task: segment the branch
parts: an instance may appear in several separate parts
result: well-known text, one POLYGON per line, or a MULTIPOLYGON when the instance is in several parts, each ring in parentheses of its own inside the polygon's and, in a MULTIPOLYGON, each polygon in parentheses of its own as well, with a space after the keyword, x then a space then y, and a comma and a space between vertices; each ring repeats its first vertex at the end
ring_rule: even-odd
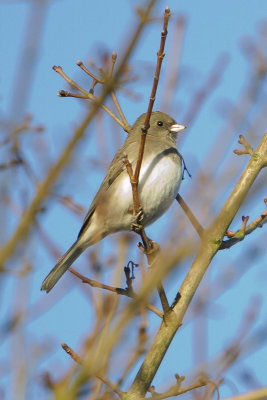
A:
MULTIPOLYGON (((137 223, 141 221, 142 213, 142 209, 139 201, 138 190, 139 179, 140 173, 144 152, 146 137, 149 127, 149 123, 155 99, 158 85, 162 62, 165 55, 164 51, 167 34, 168 33, 167 28, 170 15, 170 9, 166 6, 164 16, 163 29, 161 33, 161 38, 160 47, 157 56, 157 62, 155 74, 149 103, 145 119, 144 126, 142 130, 138 154, 135 171, 133 172, 131 165, 126 155, 125 162, 126 168, 129 176, 132 188, 134 213, 137 217, 137 223)), ((148 256, 148 262, 150 263, 154 260, 156 255, 158 252, 158 246, 153 246, 153 242, 147 237, 142 225, 138 224, 139 226, 135 231, 140 234, 144 245, 139 244, 139 248, 148 256)), ((167 313, 170 309, 165 290, 160 282, 157 287, 164 313, 167 313)))
POLYGON ((185 377, 180 377, 180 376, 176 374, 175 376, 177 381, 177 383, 170 388, 170 389, 163 393, 158 393, 154 391, 154 387, 150 388, 149 390, 152 394, 151 400, 163 400, 170 397, 177 396, 178 396, 187 392, 207 385, 208 382, 205 380, 199 380, 197 381, 193 384, 183 388, 182 389, 181 384, 185 377))
POLYGON ((66 353, 78 364, 82 364, 83 362, 82 358, 76 353, 65 343, 61 343, 61 346, 66 353))
MULTIPOLYGON (((81 365, 85 363, 84 362, 82 358, 72 349, 65 343, 62 343, 61 345, 63 349, 76 363, 81 365)), ((117 393, 122 399, 122 396, 123 392, 118 389, 117 385, 112 384, 110 381, 103 377, 98 374, 95 376, 100 380, 114 392, 117 393)))
POLYGON ((239 139, 238 143, 244 146, 244 150, 234 150, 234 153, 238 155, 241 155, 248 154, 252 156, 253 156, 253 150, 252 148, 245 139, 243 135, 239 135, 239 139))
MULTIPOLYGON (((166 316, 167 323, 161 325, 140 369, 128 393, 129 398, 140 397, 144 397, 172 340, 182 323, 186 311, 202 279, 212 260, 221 246, 222 240, 228 227, 242 204, 249 190, 262 168, 267 167, 267 132, 262 139, 257 149, 249 161, 244 171, 235 187, 222 208, 219 214, 210 227, 204 233, 200 247, 194 261, 185 278, 179 290, 180 297, 178 302, 173 306, 173 311, 166 316)), ((159 258, 155 263, 155 268, 161 268, 163 260, 159 258)))
MULTIPOLYGON (((61 66, 53 66, 53 70, 61 75, 63 79, 65 79, 68 84, 76 89, 82 93, 73 93, 63 90, 59 90, 58 95, 60 97, 69 97, 85 99, 93 101, 94 103, 98 103, 99 99, 93 95, 92 90, 89 91, 89 92, 80 87, 77 83, 68 77, 64 72, 61 66)), ((129 129, 129 126, 126 122, 126 126, 107 106, 106 107, 103 103, 99 105, 103 110, 107 112, 124 130, 129 129)), ((95 83, 99 82, 103 83, 105 82, 99 79, 98 82, 95 77, 95 83)), ((80 66, 81 61, 77 61, 78 65, 80 66)), ((83 64, 82 64, 84 68, 81 69, 85 68, 83 64)))
POLYGON ((133 195, 133 199, 134 211, 137 216, 140 210, 140 204, 138 198, 138 190, 139 178, 142 162, 147 132, 149 128, 149 123, 155 99, 159 78, 162 63, 164 56, 164 51, 165 43, 167 35, 167 28, 168 22, 170 15, 170 10, 167 6, 164 14, 164 18, 163 29, 161 35, 161 39, 160 48, 157 54, 157 64, 151 94, 149 103, 145 119, 144 127, 142 129, 141 139, 140 142, 135 172, 133 174, 132 168, 130 163, 126 159, 126 165, 127 171, 129 175, 132 188, 133 195))
MULTIPOLYGON (((168 33, 167 29, 168 23, 170 16, 170 10, 167 6, 164 14, 164 18, 163 29, 161 35, 161 39, 160 48, 157 54, 157 63, 151 95, 146 115, 144 126, 142 129, 141 142, 140 140, 139 152, 135 171, 134 176, 136 184, 135 190, 137 191, 139 178, 141 167, 143 157, 146 138, 146 135, 149 128, 149 123, 156 95, 157 88, 161 69, 162 62, 165 55, 164 50, 167 34, 168 33)), ((134 210, 137 212, 139 210, 134 210)))
MULTIPOLYGON (((111 97, 118 112, 120 116, 121 120, 121 122, 116 116, 116 122, 118 122, 123 128, 126 132, 130 132, 130 125, 129 125, 121 108, 117 99, 114 91, 111 91, 111 97)), ((89 92, 93 94, 94 90, 94 86, 98 83, 103 84, 105 84, 105 80, 98 77, 89 71, 79 59, 77 62, 76 62, 78 66, 90 76, 93 78, 93 83, 89 92)), ((110 68, 107 77, 109 78, 112 76, 117 58, 117 53, 112 51, 110 68)), ((107 109, 103 108, 113 118, 112 114, 114 115, 109 108, 105 107, 107 109)))
MULTIPOLYGON (((261 215, 248 225, 247 224, 249 217, 242 217, 242 225, 240 229, 238 231, 234 232, 227 230, 226 232, 226 236, 228 236, 229 240, 222 241, 220 248, 220 250, 227 249, 228 249, 239 242, 243 240, 244 240, 245 236, 248 235, 258 228, 262 228, 263 226, 267 221, 267 207, 266 209, 261 215)), ((264 200, 266 207, 267 205, 267 198, 265 198, 264 200)))
MULTIPOLYGON (((84 276, 71 267, 67 269, 74 275, 78 278, 84 283, 88 284, 92 287, 96 287, 99 288, 115 293, 129 297, 135 299, 136 295, 133 290, 129 290, 128 286, 126 289, 115 287, 110 286, 105 284, 103 284, 91 279, 84 276)), ((163 317, 163 313, 159 310, 154 306, 150 304, 146 304, 146 307, 161 318, 163 317)))
POLYGON ((203 235, 204 231, 203 227, 201 225, 188 206, 183 199, 179 194, 177 194, 176 199, 187 216, 200 237, 203 235))

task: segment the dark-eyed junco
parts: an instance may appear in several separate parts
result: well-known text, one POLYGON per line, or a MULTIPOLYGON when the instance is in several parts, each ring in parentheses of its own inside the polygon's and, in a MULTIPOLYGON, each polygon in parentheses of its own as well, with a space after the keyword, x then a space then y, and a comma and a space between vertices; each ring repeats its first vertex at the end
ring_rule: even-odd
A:
MULTIPOLYGON (((47 292, 51 290, 60 278, 85 249, 99 241, 109 234, 120 231, 130 230, 133 222, 133 204, 132 189, 129 176, 126 170, 125 161, 126 154, 134 172, 138 155, 141 133, 141 129, 144 125, 145 119, 145 113, 137 119, 132 127, 124 143, 115 156, 85 218, 77 239, 67 252, 62 256, 43 282, 41 289, 47 292)), ((182 125, 177 124, 173 118, 162 112, 151 113, 150 126, 147 134, 143 159, 140 173, 138 190, 139 198, 144 214, 142 223, 144 227, 154 222, 167 210, 177 195, 182 177, 182 166, 181 159, 176 146, 176 134, 186 128, 182 125)))

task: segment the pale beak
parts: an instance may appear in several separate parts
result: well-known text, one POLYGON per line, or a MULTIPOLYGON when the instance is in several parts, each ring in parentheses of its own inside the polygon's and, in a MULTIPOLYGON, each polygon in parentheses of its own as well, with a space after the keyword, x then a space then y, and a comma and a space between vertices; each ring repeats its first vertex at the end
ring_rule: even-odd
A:
POLYGON ((173 124, 169 129, 170 132, 173 133, 177 133, 182 131, 187 128, 186 127, 186 126, 178 124, 173 124))

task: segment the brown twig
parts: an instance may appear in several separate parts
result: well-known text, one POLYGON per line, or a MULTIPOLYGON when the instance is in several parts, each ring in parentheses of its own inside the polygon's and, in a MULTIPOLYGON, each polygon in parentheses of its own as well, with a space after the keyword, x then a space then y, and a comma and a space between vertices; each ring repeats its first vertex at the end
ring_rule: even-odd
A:
POLYGON ((95 75, 87 69, 81 60, 77 60, 76 63, 82 70, 92 78, 94 78, 92 79, 98 83, 103 84, 104 84, 104 80, 95 75))
POLYGON ((188 206, 179 193, 178 195, 177 193, 176 199, 187 216, 193 226, 197 232, 200 237, 203 235, 204 230, 203 228, 188 206))
MULTIPOLYGON (((138 154, 136 166, 134 173, 129 166, 129 162, 126 161, 126 168, 129 175, 132 188, 133 196, 133 200, 134 212, 136 217, 140 211, 140 206, 138 194, 138 188, 140 172, 141 168, 145 145, 146 137, 147 132, 149 128, 149 122, 151 115, 156 95, 157 88, 161 69, 162 62, 164 57, 164 50, 167 34, 167 29, 168 23, 170 16, 170 9, 166 7, 164 15, 163 29, 161 33, 161 39, 160 48, 157 54, 157 64, 153 84, 148 107, 145 119, 144 127, 142 129, 141 137, 138 154)), ((139 228, 137 233, 139 233, 142 239, 143 243, 144 253, 153 253, 153 246, 151 241, 147 237, 143 228, 144 227, 139 228)), ((142 248, 142 247, 139 243, 139 247, 142 248)))
POLYGON ((249 218, 249 216, 244 217, 243 215, 242 217, 242 223, 241 227, 237 232, 233 232, 229 230, 227 230, 225 235, 229 238, 234 238, 234 237, 238 238, 242 238, 243 239, 245 235, 246 226, 249 218))
MULTIPOLYGON (((53 70, 61 75, 63 79, 65 79, 68 84, 76 89, 82 93, 72 93, 61 89, 58 93, 58 97, 71 97, 75 98, 88 99, 94 102, 98 103, 98 99, 93 95, 95 85, 98 83, 105 84, 105 80, 98 77, 89 71, 82 62, 79 60, 75 63, 92 78, 94 79, 89 92, 85 90, 81 87, 74 81, 68 77, 60 66, 53 66, 53 70)), ((129 132, 130 127, 120 107, 115 95, 114 91, 115 90, 111 91, 111 96, 118 111, 122 119, 121 121, 108 107, 101 103, 101 108, 109 114, 126 132, 129 132)), ((110 69, 108 77, 110 80, 112 74, 117 55, 116 53, 112 53, 112 60, 110 69)))
POLYGON ((127 121, 123 112, 120 106, 115 93, 113 90, 111 93, 111 97, 118 112, 122 121, 123 125, 123 129, 127 132, 129 132, 131 127, 130 126, 127 121))
MULTIPOLYGON (((116 123, 117 121, 123 128, 126 132, 129 132, 130 128, 130 127, 120 106, 114 91, 111 92, 111 97, 118 112, 120 116, 121 120, 121 121, 116 119, 116 123)), ((105 79, 100 78, 87 69, 81 60, 78 60, 76 63, 79 67, 91 77, 93 78, 93 82, 89 92, 93 95, 95 85, 98 83, 103 84, 105 84, 105 79)), ((112 76, 117 58, 117 54, 116 52, 112 52, 111 58, 111 62, 109 70, 107 76, 109 79, 112 76)), ((109 113, 109 116, 111 110, 106 107, 105 111, 109 113)), ((75 97, 79 97, 77 96, 72 96, 75 97)), ((114 118, 113 115, 112 118, 114 118)))
MULTIPOLYGON (((238 231, 234 232, 228 230, 226 231, 226 235, 229 239, 222 242, 221 247, 220 245, 220 250, 227 249, 231 247, 245 238, 245 236, 253 232, 255 229, 260 228, 267 222, 267 209, 266 207, 266 210, 257 218, 248 225, 247 224, 249 217, 242 217, 242 223, 241 227, 238 231)), ((267 208, 267 206, 267 198, 264 199, 264 201, 267 208)))
MULTIPOLYGON (((161 69, 162 62, 165 55, 164 50, 167 34, 168 33, 167 29, 168 23, 170 16, 170 9, 166 6, 164 17, 163 29, 161 33, 161 39, 160 48, 157 54, 157 63, 156 68, 153 85, 152 89, 149 103, 145 119, 144 127, 142 128, 142 132, 137 162, 135 171, 134 176, 136 183, 137 181, 135 190, 139 189, 138 188, 138 184, 141 167, 143 157, 146 138, 146 135, 149 128, 149 123, 156 95, 157 88, 161 69)), ((135 208, 136 212, 138 210, 138 206, 136 203, 135 208)))
MULTIPOLYGON (((79 93, 74 93, 63 90, 59 90, 58 95, 60 97, 69 97, 85 99, 93 101, 93 102, 98 103, 98 99, 91 93, 87 92, 81 94, 79 93)), ((101 104, 100 107, 110 115, 124 130, 128 129, 124 124, 108 107, 103 104, 101 104)))
POLYGON ((125 155, 123 160, 128 174, 129 176, 132 188, 133 203, 135 212, 137 214, 140 209, 140 206, 138 196, 137 188, 136 183, 133 172, 132 166, 129 160, 127 155, 125 155))
POLYGON ((105 378, 101 376, 98 374, 95 376, 100 380, 110 389, 117 394, 121 398, 123 398, 123 393, 122 391, 118 389, 117 385, 115 385, 105 378))
POLYGON ((241 155, 248 154, 252 156, 254 152, 253 151, 252 147, 249 144, 245 139, 243 135, 239 135, 239 139, 238 143, 244 146, 244 150, 234 150, 234 153, 238 155, 241 155))
MULTIPOLYGON (((157 54, 157 62, 155 74, 149 103, 145 119, 144 126, 142 130, 135 172, 133 173, 130 163, 126 161, 126 168, 129 175, 132 188, 133 198, 133 204, 136 217, 140 211, 140 206, 138 192, 139 177, 143 158, 147 132, 149 128, 149 123, 154 103, 159 80, 162 62, 165 55, 164 50, 167 34, 168 33, 167 29, 170 16, 170 10, 167 6, 165 9, 164 16, 163 29, 161 33, 161 37, 160 48, 157 54)), ((144 252, 150 255, 150 260, 153 260, 158 251, 158 247, 154 249, 152 243, 147 236, 142 226, 138 231, 142 239, 144 252)), ((157 288, 164 313, 167 313, 170 309, 165 290, 160 282, 157 288)), ((142 247, 139 243, 139 248, 143 248, 142 247)))
POLYGON ((177 373, 175 376, 177 383, 171 387, 164 393, 159 393, 155 392, 155 388, 154 387, 150 387, 148 391, 152 394, 151 399, 154 400, 162 400, 171 397, 178 396, 187 392, 207 385, 208 381, 204 380, 199 380, 194 383, 191 385, 182 388, 181 385, 185 377, 183 376, 180 377, 177 373))
POLYGON ((157 285, 157 290, 159 295, 163 310, 164 316, 171 311, 169 303, 167 297, 166 293, 163 286, 161 282, 157 285))
MULTIPOLYGON (((124 128, 126 132, 129 132, 130 130, 130 126, 127 121, 123 112, 119 104, 118 100, 114 91, 111 92, 111 97, 118 112, 123 123, 125 128, 124 128)), ((117 53, 113 51, 111 59, 111 63, 109 72, 109 76, 113 76, 112 75, 117 58, 117 53)))
POLYGON ((83 363, 83 361, 81 357, 65 343, 61 343, 61 346, 66 353, 73 359, 76 363, 81 364, 83 363))
POLYGON ((86 95, 89 93, 81 87, 74 81, 67 76, 64 72, 61 66, 53 66, 52 69, 60 75, 61 75, 62 78, 67 81, 68 84, 79 91, 85 95, 86 95))
MULTIPOLYGON (((66 353, 78 364, 83 365, 87 363, 71 348, 65 343, 61 343, 61 346, 66 353)), ((96 378, 97 378, 100 380, 113 391, 119 395, 121 398, 121 396, 123 393, 118 389, 117 385, 112 384, 110 381, 98 374, 96 374, 96 378)))
POLYGON ((116 52, 112 52, 111 58, 111 62, 109 72, 109 76, 111 77, 113 73, 114 68, 117 58, 117 54, 116 52))
MULTIPOLYGON (((82 282, 90 285, 90 286, 99 288, 116 293, 120 295, 124 295, 131 298, 135 298, 135 293, 131 290, 120 288, 115 287, 104 284, 101 283, 86 277, 81 274, 74 269, 73 268, 69 267, 69 271, 74 275, 79 278, 82 282)), ((146 307, 161 318, 163 317, 163 313, 159 310, 154 306, 150 304, 146 304, 146 307)))

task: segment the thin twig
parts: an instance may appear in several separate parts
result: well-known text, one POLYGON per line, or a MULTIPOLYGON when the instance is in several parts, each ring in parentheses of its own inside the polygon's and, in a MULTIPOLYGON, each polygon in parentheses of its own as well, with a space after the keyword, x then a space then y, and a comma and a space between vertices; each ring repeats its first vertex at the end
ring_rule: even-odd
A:
MULTIPOLYGON (((71 97, 84 99, 88 99, 96 103, 98 103, 98 99, 91 93, 90 92, 86 92, 82 94, 69 92, 64 90, 59 90, 58 95, 60 97, 71 97)), ((100 107, 110 115, 124 130, 128 129, 124 124, 108 107, 103 104, 101 104, 100 107)))
MULTIPOLYGON (((140 211, 140 206, 138 192, 138 188, 140 172, 143 158, 146 139, 146 135, 149 128, 149 123, 155 99, 158 85, 162 62, 165 55, 164 50, 167 34, 168 33, 167 29, 168 23, 170 16, 170 10, 167 6, 165 9, 164 16, 163 29, 161 33, 161 37, 160 48, 157 54, 157 62, 155 74, 149 103, 145 119, 144 126, 142 130, 136 166, 134 174, 133 173, 132 168, 130 168, 129 161, 126 165, 127 170, 129 175, 132 187, 133 199, 133 203, 135 214, 136 216, 140 211)), ((142 238, 145 254, 149 253, 152 260, 158 252, 158 248, 154 251, 152 243, 148 238, 143 228, 143 226, 138 232, 142 238)), ((163 310, 165 315, 170 309, 166 294, 162 284, 160 282, 157 287, 163 310)), ((139 245, 140 249, 142 247, 139 245)))
MULTIPOLYGON (((116 107, 121 118, 121 121, 116 117, 114 113, 107 107, 102 107, 119 125, 123 127, 123 129, 127 132, 129 132, 130 128, 130 127, 120 106, 117 99, 114 91, 111 92, 111 97, 116 107)), ((93 82, 89 92, 92 96, 93 94, 95 85, 98 83, 103 84, 105 84, 105 79, 100 78, 87 69, 81 60, 78 60, 76 63, 79 67, 91 77, 93 78, 93 82)), ((116 52, 112 52, 110 68, 108 72, 108 78, 111 78, 114 68, 117 57, 117 56, 116 52)), ((76 95, 71 96, 73 97, 88 98, 94 101, 95 101, 96 98, 92 98, 91 96, 87 96, 83 97, 76 95)))
MULTIPOLYGON (((82 358, 71 348, 65 343, 62 343, 61 346, 63 349, 76 363, 81 365, 85 363, 84 362, 82 358)), ((121 396, 123 392, 118 389, 117 385, 112 384, 110 381, 98 374, 95 376, 100 380, 113 391, 119 395, 121 398, 121 396)))
POLYGON ((103 84, 104 84, 104 80, 95 75, 88 70, 85 66, 81 60, 77 60, 76 63, 79 67, 91 77, 94 78, 92 79, 98 83, 103 84))
POLYGON ((61 75, 62 78, 67 81, 68 84, 76 89, 82 93, 86 95, 87 95, 88 92, 81 87, 74 81, 67 76, 64 72, 61 66, 53 66, 52 69, 60 75, 61 75))
POLYGON ((234 153, 238 155, 241 155, 248 154, 252 156, 254 152, 253 151, 252 147, 249 144, 245 139, 243 135, 239 135, 239 139, 238 143, 244 146, 244 150, 234 150, 234 153))
POLYGON ((161 69, 162 62, 165 55, 164 50, 167 34, 168 33, 167 29, 168 23, 170 16, 170 10, 167 6, 165 9, 164 18, 163 29, 161 33, 161 39, 160 48, 157 54, 157 63, 151 95, 145 119, 144 127, 142 128, 142 132, 137 162, 135 171, 134 176, 137 183, 136 191, 137 190, 142 161, 143 157, 146 138, 146 134, 149 128, 149 123, 156 95, 157 88, 161 69))
POLYGON ((111 62, 109 71, 108 75, 109 73, 109 77, 111 77, 113 73, 114 68, 117 58, 117 54, 116 52, 112 52, 111 58, 111 62))
POLYGON ((84 363, 83 362, 82 358, 72 349, 65 343, 61 343, 61 346, 66 353, 77 363, 80 364, 84 363))
POLYGON ((122 121, 123 125, 123 129, 127 132, 129 132, 131 127, 130 126, 127 121, 123 112, 119 104, 118 100, 114 91, 111 92, 111 97, 118 112, 122 121))
MULTIPOLYGON (((93 287, 95 287, 110 291, 117 294, 126 296, 130 298, 135 298, 136 294, 131 290, 115 287, 101 283, 86 277, 81 274, 74 269, 70 267, 69 266, 69 271, 74 275, 80 279, 84 283, 86 283, 93 287)), ((159 310, 154 306, 150 304, 146 304, 146 307, 161 318, 163 317, 163 313, 159 310)))
MULTIPOLYGON (((234 232, 227 230, 226 232, 226 236, 228 236, 229 240, 223 240, 219 250, 227 249, 231 247, 244 239, 246 235, 248 235, 254 231, 255 229, 260 228, 267 222, 267 209, 257 218, 248 225, 247 224, 249 217, 242 217, 242 223, 241 227, 238 231, 234 232)), ((264 200, 266 207, 267 207, 267 198, 264 199, 264 200)))
POLYGON ((203 228, 188 206, 179 193, 178 195, 177 193, 176 199, 187 216, 193 226, 197 232, 200 237, 203 235, 204 230, 203 228))
MULTIPOLYGON (((129 165, 127 170, 129 174, 133 195, 133 200, 134 212, 136 216, 140 211, 140 206, 138 194, 138 188, 140 172, 141 168, 145 145, 146 137, 147 132, 149 128, 149 122, 151 115, 156 95, 157 87, 158 85, 161 67, 164 56, 164 50, 167 34, 167 29, 168 23, 170 16, 170 10, 167 6, 165 9, 164 18, 163 29, 161 33, 161 39, 160 48, 157 54, 157 64, 153 84, 148 107, 145 119, 144 127, 142 127, 142 130, 139 148, 136 166, 134 173, 130 170, 129 165)), ((142 239, 145 253, 150 253, 150 256, 153 252, 153 248, 152 243, 147 236, 142 226, 138 231, 142 239)), ((143 247, 139 245, 140 248, 143 247)))
POLYGON ((207 385, 208 382, 204 380, 199 380, 197 381, 193 384, 186 387, 181 388, 181 383, 184 378, 185 377, 178 377, 177 380, 177 384, 174 385, 168 390, 164 393, 157 393, 153 390, 149 390, 152 394, 151 400, 163 400, 170 397, 178 396, 187 392, 207 385))
POLYGON ((157 287, 157 290, 159 295, 163 310, 165 316, 169 311, 170 313, 170 308, 166 293, 163 286, 161 282, 160 282, 157 287))
POLYGON ((115 385, 105 378, 101 376, 98 374, 95 376, 100 380, 108 387, 114 392, 119 395, 120 398, 123 398, 123 393, 122 391, 118 389, 117 385, 115 385))

